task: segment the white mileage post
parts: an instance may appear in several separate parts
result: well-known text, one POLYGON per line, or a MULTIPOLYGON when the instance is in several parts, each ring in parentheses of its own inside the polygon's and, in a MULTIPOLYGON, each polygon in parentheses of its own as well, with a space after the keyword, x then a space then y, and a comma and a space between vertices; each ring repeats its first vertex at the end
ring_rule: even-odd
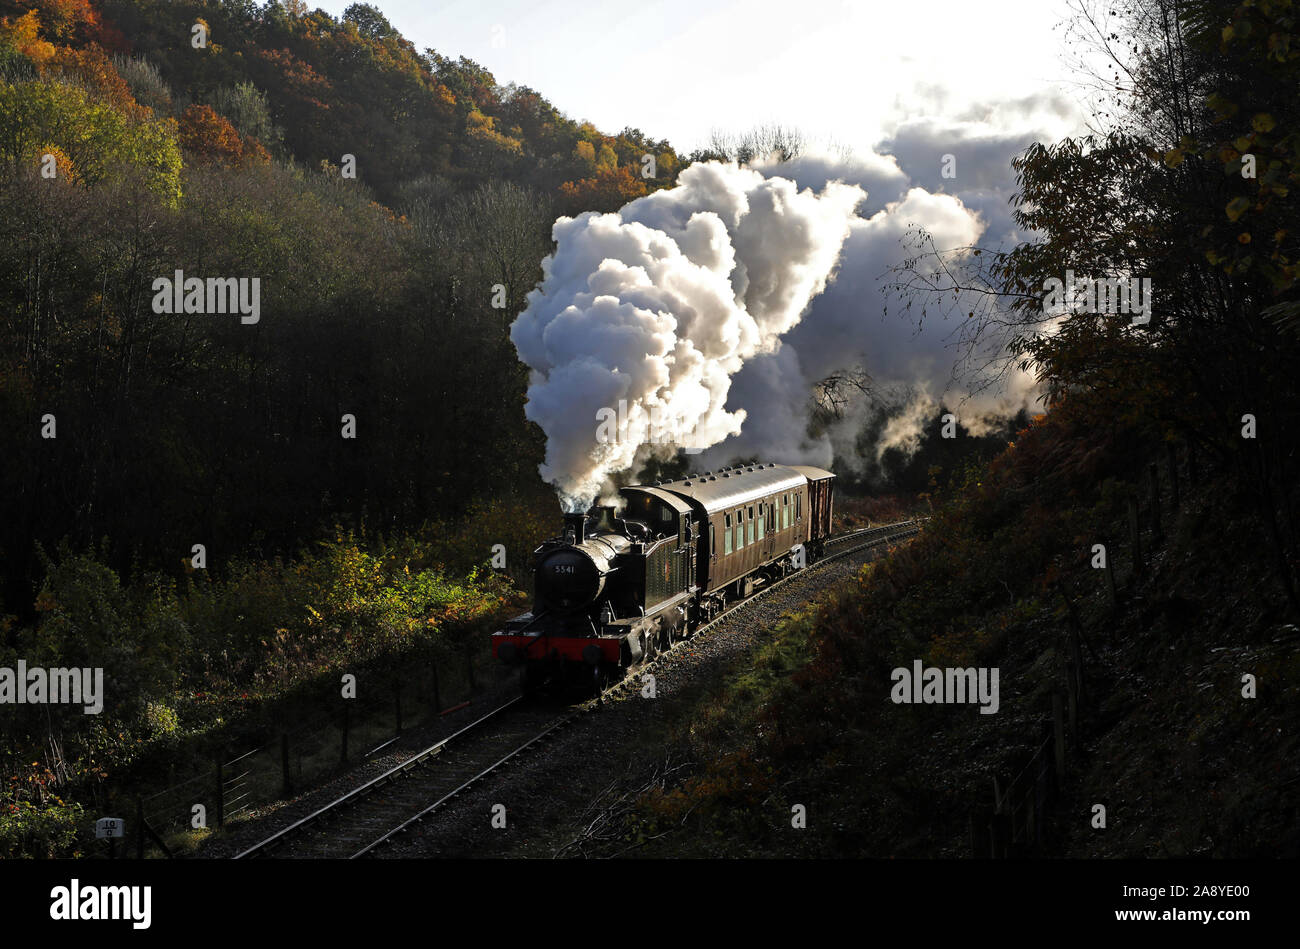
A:
POLYGON ((116 839, 124 836, 125 828, 125 821, 120 818, 101 818, 96 821, 96 838, 109 838, 109 859, 115 858, 116 839))

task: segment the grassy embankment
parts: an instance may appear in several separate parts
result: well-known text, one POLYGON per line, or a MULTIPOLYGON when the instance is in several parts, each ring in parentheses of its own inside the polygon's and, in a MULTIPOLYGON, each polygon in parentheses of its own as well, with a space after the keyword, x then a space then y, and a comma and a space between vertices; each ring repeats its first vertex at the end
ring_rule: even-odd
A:
POLYGON ((694 762, 688 777, 671 787, 643 794, 622 841, 647 841, 637 853, 656 856, 765 855, 908 857, 971 855, 970 813, 992 806, 992 777, 1005 783, 1022 769, 1051 717, 1051 693, 1062 688, 1067 666, 1068 603, 1073 603, 1082 623, 1085 700, 1063 790, 1046 829, 1046 853, 1067 856, 1295 855, 1300 841, 1295 809, 1286 796, 1297 780, 1297 628, 1249 498, 1234 489, 1230 472, 1200 469, 1194 485, 1180 449, 1181 505, 1173 513, 1166 450, 1117 434, 1099 435, 1080 408, 1064 405, 1026 430, 990 465, 971 468, 935 500, 935 515, 922 536, 862 570, 854 581, 782 623, 753 660, 700 702, 673 739, 675 758, 694 762), (1000 668, 1000 710, 984 716, 973 706, 893 704, 890 672, 917 659, 929 666, 1000 668), (1163 532, 1157 537, 1145 477, 1148 458, 1161 461, 1163 532), (1145 571, 1135 571, 1126 516, 1130 497, 1140 499, 1145 571), (1102 570, 1092 567, 1092 545, 1104 541, 1118 577, 1119 603, 1111 605, 1102 570), (1107 806, 1107 829, 1090 825, 1095 802, 1107 806), (792 806, 807 808, 807 829, 791 828, 792 806), (1243 674, 1258 679, 1258 697, 1243 698, 1243 674))
MULTIPOLYGON (((80 708, 14 705, 6 730, 0 803, 0 856, 82 855, 94 851, 93 818, 109 813, 133 818, 134 800, 195 776, 198 781, 176 800, 187 816, 190 796, 209 805, 212 762, 272 742, 268 765, 247 788, 259 804, 279 796, 279 734, 294 729, 293 767, 305 784, 338 768, 342 675, 355 674, 357 697, 349 709, 352 757, 392 730, 394 689, 403 691, 407 727, 430 710, 430 669, 436 661, 443 705, 462 697, 469 688, 467 662, 484 663, 487 627, 523 607, 529 552, 553 521, 553 497, 539 496, 477 507, 459 524, 434 524, 401 539, 341 531, 290 559, 238 559, 172 578, 153 572, 124 580, 104 563, 103 551, 62 551, 48 561, 30 625, 7 616, 1 666, 102 666, 105 670, 105 709, 100 716, 83 715, 80 708), (493 543, 506 546, 506 573, 488 569, 493 543)), ((173 847, 190 847, 206 833, 187 829, 168 838, 173 847)))

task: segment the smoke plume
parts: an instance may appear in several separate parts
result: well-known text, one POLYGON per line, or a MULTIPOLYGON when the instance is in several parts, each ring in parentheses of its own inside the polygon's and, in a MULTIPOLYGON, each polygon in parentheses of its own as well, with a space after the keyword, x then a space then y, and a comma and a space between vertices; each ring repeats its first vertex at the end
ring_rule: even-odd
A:
POLYGON ((616 213, 561 217, 552 228, 557 250, 543 262, 543 279, 512 326, 511 338, 531 373, 526 413, 548 436, 542 478, 555 485, 566 510, 586 510, 611 475, 632 466, 643 444, 674 445, 695 453, 741 433, 746 409, 727 407, 732 378, 750 359, 779 351, 781 337, 797 324, 813 298, 827 287, 865 192, 855 185, 830 180, 818 191, 801 189, 790 179, 719 162, 696 163, 682 172, 677 186, 633 201, 616 213))
MULTIPOLYGON (((556 486, 567 509, 584 508, 618 473, 685 447, 700 470, 747 458, 828 466, 837 461, 869 477, 889 447, 910 454, 941 404, 955 412, 964 428, 977 435, 1033 404, 1038 394, 1034 378, 1013 366, 991 386, 974 372, 960 377, 962 308, 930 313, 925 323, 891 308, 882 278, 908 254, 909 227, 923 228, 940 250, 974 245, 1006 249, 1032 237, 1018 230, 1008 200, 1017 188, 1011 159, 1033 140, 1052 140, 1050 119, 1065 108, 1055 97, 992 103, 989 111, 1018 128, 994 127, 983 114, 907 119, 865 156, 813 148, 791 157, 755 155, 747 167, 711 162, 692 165, 681 174, 678 187, 636 200, 616 213, 562 218, 554 225, 555 253, 543 263, 545 278, 512 328, 512 339, 532 374, 526 413, 549 438, 542 476, 556 486), (810 427, 811 394, 826 378, 862 373, 873 389, 839 406, 840 418, 810 427), (602 436, 597 413, 615 414, 619 437, 602 436)), ((1000 350, 1000 340, 988 338, 989 353, 1000 350)))

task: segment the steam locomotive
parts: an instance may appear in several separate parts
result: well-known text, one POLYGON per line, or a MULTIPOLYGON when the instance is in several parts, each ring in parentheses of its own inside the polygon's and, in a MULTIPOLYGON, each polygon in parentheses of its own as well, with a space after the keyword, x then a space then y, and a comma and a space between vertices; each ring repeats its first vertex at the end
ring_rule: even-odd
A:
POLYGON ((598 686, 664 650, 716 616, 730 601, 750 595, 759 584, 776 580, 820 557, 830 533, 834 474, 816 467, 767 464, 718 469, 678 480, 621 488, 622 507, 597 506, 587 513, 565 514, 562 536, 543 543, 534 553, 534 600, 532 610, 510 621, 492 636, 494 658, 523 668, 526 689, 548 682, 585 681, 598 686))

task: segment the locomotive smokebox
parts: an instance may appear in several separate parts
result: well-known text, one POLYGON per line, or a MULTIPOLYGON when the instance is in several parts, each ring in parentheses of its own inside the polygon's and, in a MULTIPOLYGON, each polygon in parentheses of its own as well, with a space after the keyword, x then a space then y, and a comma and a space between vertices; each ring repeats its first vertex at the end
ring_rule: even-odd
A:
POLYGON ((563 535, 567 542, 576 545, 582 544, 585 539, 585 530, 587 517, 585 513, 565 513, 564 518, 565 525, 563 535))

